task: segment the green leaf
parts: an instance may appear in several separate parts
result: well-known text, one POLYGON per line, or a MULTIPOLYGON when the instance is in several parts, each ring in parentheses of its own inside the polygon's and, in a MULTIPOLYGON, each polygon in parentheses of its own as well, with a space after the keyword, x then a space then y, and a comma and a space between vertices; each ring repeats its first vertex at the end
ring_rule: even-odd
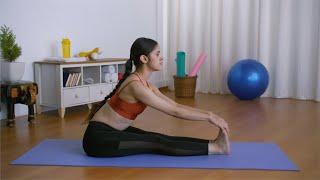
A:
POLYGON ((15 42, 16 38, 11 29, 5 25, 2 25, 0 29, 0 47, 2 54, 2 58, 10 62, 15 61, 21 54, 21 47, 15 42))

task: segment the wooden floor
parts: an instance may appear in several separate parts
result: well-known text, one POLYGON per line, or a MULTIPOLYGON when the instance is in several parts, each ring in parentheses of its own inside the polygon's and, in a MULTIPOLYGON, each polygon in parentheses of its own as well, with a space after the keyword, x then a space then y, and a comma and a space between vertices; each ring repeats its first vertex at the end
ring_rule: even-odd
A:
MULTIPOLYGON (((285 99, 262 98, 252 101, 240 101, 230 95, 197 94, 195 99, 175 99, 173 92, 166 91, 165 94, 179 103, 212 111, 220 115, 228 121, 231 131, 231 141, 247 141, 276 142, 295 164, 300 168, 300 172, 280 171, 240 170, 195 169, 145 168, 113 168, 105 167, 101 168, 87 167, 36 166, 19 166, 9 165, 10 162, 26 152, 43 140, 47 138, 81 139, 86 126, 81 123, 88 112, 86 105, 67 109, 65 118, 63 120, 58 117, 57 111, 47 112, 37 116, 37 124, 28 125, 26 117, 17 118, 15 128, 7 128, 2 121, 1 128, 1 179, 39 179, 43 180, 50 179, 145 179, 242 179, 320 179, 320 104, 313 101, 305 101, 285 99)), ((217 133, 217 128, 206 122, 195 122, 174 118, 147 107, 145 112, 138 117, 134 126, 147 130, 174 135, 213 139, 217 133)))

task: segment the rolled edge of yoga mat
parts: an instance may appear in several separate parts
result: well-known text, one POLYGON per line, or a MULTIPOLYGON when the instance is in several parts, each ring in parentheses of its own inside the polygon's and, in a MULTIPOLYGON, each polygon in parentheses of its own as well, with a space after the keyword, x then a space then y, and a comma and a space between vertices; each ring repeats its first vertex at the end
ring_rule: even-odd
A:
POLYGON ((201 66, 205 60, 207 56, 205 53, 201 53, 193 67, 189 74, 189 76, 196 76, 198 72, 199 71, 201 66))
POLYGON ((177 76, 180 77, 184 77, 186 76, 185 69, 185 59, 186 53, 182 51, 178 51, 176 54, 177 56, 176 60, 177 66, 177 76))

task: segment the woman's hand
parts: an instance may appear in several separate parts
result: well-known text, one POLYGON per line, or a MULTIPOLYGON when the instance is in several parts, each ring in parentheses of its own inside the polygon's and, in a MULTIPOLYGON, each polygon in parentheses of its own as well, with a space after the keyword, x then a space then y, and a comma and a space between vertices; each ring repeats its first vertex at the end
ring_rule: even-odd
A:
POLYGON ((215 114, 211 112, 209 112, 210 117, 210 121, 209 122, 220 128, 225 134, 229 135, 229 129, 228 125, 224 119, 215 114))

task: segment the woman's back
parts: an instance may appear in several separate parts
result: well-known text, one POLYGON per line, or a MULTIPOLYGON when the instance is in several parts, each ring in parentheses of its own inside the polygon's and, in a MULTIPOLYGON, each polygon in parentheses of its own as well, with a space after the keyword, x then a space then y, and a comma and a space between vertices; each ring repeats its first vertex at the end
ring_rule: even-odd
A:
POLYGON ((143 81, 137 73, 133 73, 125 80, 117 90, 117 92, 109 99, 107 103, 104 104, 94 116, 91 121, 97 121, 105 123, 116 129, 121 130, 125 129, 131 125, 138 114, 142 113, 146 106, 135 98, 130 90, 130 84, 133 82, 137 82, 141 83, 145 86, 150 87, 148 83, 143 81))

